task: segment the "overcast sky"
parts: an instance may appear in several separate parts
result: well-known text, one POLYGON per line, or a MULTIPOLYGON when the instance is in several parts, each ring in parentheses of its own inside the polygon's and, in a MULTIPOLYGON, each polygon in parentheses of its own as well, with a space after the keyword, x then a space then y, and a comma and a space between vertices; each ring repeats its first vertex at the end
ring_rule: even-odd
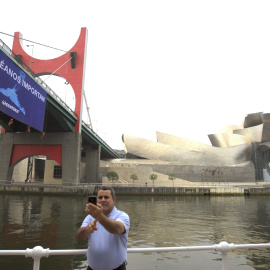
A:
MULTIPOLYGON (((270 65, 270 1, 229 0, 225 1, 213 0, 182 0, 91 1, 55 1, 47 0, 45 4, 40 5, 37 1, 27 0, 15 0, 11 2, 4 1, 1 5, 1 32, 13 35, 17 31, 22 32, 23 38, 67 51, 76 43, 82 26, 88 28, 88 41, 85 88, 92 122, 95 131, 113 148, 122 149, 123 145, 121 137, 123 133, 156 141, 155 130, 203 142, 209 143, 207 135, 219 132, 222 126, 230 124, 240 124, 246 114, 260 112, 269 113, 270 65)), ((65 80, 54 81, 53 76, 46 81, 69 105, 74 107, 74 99, 69 88, 64 84, 65 80)), ((62 52, 34 45, 33 54, 34 58, 47 59, 58 57, 62 52)), ((0 33, 0 38, 11 47, 13 38, 0 33)), ((31 55, 33 47, 26 47, 29 42, 23 41, 26 51, 31 55)), ((87 115, 84 111, 83 119, 87 122, 87 115)))

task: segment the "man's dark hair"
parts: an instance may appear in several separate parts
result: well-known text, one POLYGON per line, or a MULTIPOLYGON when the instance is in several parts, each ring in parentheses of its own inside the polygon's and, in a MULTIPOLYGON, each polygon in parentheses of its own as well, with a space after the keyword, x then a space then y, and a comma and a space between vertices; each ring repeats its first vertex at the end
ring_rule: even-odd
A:
POLYGON ((99 188, 99 190, 110 190, 111 192, 112 198, 116 197, 115 196, 115 192, 113 188, 109 186, 101 186, 103 187, 99 188))

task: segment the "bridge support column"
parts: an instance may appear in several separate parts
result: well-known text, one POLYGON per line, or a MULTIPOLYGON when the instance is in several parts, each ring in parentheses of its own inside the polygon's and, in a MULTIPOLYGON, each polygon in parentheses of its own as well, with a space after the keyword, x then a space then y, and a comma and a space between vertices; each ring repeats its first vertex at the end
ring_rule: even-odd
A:
POLYGON ((82 137, 80 133, 58 132, 60 133, 48 133, 47 132, 42 142, 39 133, 0 133, 0 181, 11 181, 12 179, 13 169, 17 162, 26 157, 36 155, 44 155, 58 162, 62 167, 62 185, 69 184, 75 185, 80 183, 80 170, 82 137))
POLYGON ((80 133, 73 133, 73 136, 69 136, 62 144, 62 183, 63 185, 68 184, 75 184, 75 185, 80 183, 80 168, 81 156, 82 138, 80 133))
POLYGON ((0 166, 0 182, 10 182, 12 179, 12 175, 14 166, 10 167, 10 163, 12 152, 14 138, 14 134, 10 134, 2 133, 0 135, 0 150, 1 148, 0 155, 0 161, 1 159, 0 166))
POLYGON ((102 183, 102 181, 100 177, 99 169, 100 167, 100 162, 101 146, 99 145, 95 146, 91 145, 85 145, 84 148, 86 155, 86 183, 102 183))

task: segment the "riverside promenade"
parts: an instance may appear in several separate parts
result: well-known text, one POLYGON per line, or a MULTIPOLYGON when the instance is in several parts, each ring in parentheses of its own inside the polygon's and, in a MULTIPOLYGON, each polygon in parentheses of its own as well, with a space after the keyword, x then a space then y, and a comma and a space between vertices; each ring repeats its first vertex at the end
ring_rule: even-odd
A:
MULTIPOLYGON (((131 184, 112 184, 107 183, 103 184, 113 186, 117 195, 177 195, 181 196, 190 195, 213 196, 220 196, 224 195, 231 196, 270 195, 270 182, 257 182, 255 183, 221 183, 194 183, 194 186, 142 186, 134 186, 131 184)), ((95 187, 100 185, 91 184, 69 185, 55 185, 32 182, 28 183, 13 183, 9 184, 1 182, 0 185, 0 193, 12 194, 22 194, 59 195, 65 195, 78 196, 92 194, 95 187)))

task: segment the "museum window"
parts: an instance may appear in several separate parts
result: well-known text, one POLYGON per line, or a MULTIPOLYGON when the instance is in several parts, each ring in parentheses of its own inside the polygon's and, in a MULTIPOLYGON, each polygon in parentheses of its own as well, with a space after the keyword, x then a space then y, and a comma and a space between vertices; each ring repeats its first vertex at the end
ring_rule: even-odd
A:
POLYGON ((53 178, 58 178, 56 179, 62 178, 62 167, 58 165, 55 165, 54 167, 54 171, 53 178))

